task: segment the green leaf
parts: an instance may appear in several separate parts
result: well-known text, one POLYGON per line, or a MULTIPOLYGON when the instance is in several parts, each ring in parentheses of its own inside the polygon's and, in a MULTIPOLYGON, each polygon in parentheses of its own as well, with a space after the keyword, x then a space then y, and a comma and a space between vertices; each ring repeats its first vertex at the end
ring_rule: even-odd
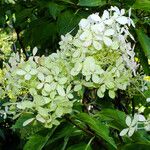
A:
POLYGON ((122 128, 126 127, 125 121, 126 115, 124 112, 118 110, 108 109, 104 109, 106 110, 102 110, 99 114, 101 114, 114 120, 115 125, 118 124, 118 126, 122 128))
POLYGON ((26 144, 25 145, 23 149, 24 150, 35 150, 36 147, 36 150, 42 150, 42 149, 46 144, 48 140, 52 135, 54 132, 56 128, 51 129, 53 130, 49 130, 47 134, 45 136, 45 132, 44 134, 42 133, 43 134, 38 133, 30 137, 26 144))
POLYGON ((87 144, 85 143, 79 143, 81 144, 76 144, 69 147, 67 150, 86 150, 84 149, 88 150, 92 150, 91 146, 90 146, 86 149, 87 144))
POLYGON ((140 41, 141 47, 143 48, 143 52, 144 51, 146 56, 150 59, 150 38, 141 30, 136 30, 136 32, 138 37, 139 43, 140 41))
POLYGON ((140 10, 150 11, 150 0, 136 0, 133 6, 132 7, 136 9, 142 9, 140 10))
POLYGON ((136 150, 134 149, 139 150, 149 150, 150 148, 150 144, 142 142, 138 142, 140 143, 128 144, 125 145, 125 146, 120 149, 123 150, 136 150))
POLYGON ((98 137, 99 136, 106 141, 115 148, 117 148, 115 143, 113 139, 109 136, 109 128, 105 125, 103 124, 99 121, 94 118, 93 118, 87 114, 85 113, 81 113, 77 115, 77 118, 81 121, 88 125, 95 133, 98 137))
POLYGON ((82 6, 86 6, 93 7, 98 6, 102 6, 106 4, 106 0, 79 0, 79 5, 82 6))
POLYGON ((65 7, 63 5, 59 5, 53 2, 49 2, 48 5, 49 11, 53 18, 56 19, 56 18, 61 12, 65 7))
POLYGON ((18 129, 23 128, 23 123, 27 120, 34 117, 33 116, 32 114, 23 114, 23 115, 19 117, 19 118, 12 127, 14 129, 20 128, 18 129))
POLYGON ((82 131, 77 129, 78 128, 73 127, 73 125, 66 122, 64 124, 60 124, 60 125, 55 132, 56 133, 52 136, 51 140, 50 138, 47 144, 48 145, 49 145, 55 142, 55 144, 58 140, 59 142, 61 138, 62 139, 66 137, 73 137, 77 135, 83 135, 83 132, 82 131))
POLYGON ((24 148, 24 150, 35 150, 36 147, 36 150, 41 150, 43 147, 45 143, 46 139, 45 137, 39 135, 35 135, 31 137, 30 138, 28 142, 27 142, 24 148))
POLYGON ((66 12, 62 13, 58 16, 57 27, 59 35, 64 35, 69 32, 72 31, 76 26, 77 28, 77 25, 80 20, 80 17, 82 16, 79 16, 73 12, 71 11, 64 11, 66 12))
POLYGON ((60 0, 60 1, 71 4, 75 4, 73 2, 73 0, 60 0))
POLYGON ((150 68, 148 64, 148 57, 150 60, 150 38, 141 30, 136 30, 137 36, 141 46, 143 50, 144 51, 138 50, 139 51, 139 55, 141 63, 141 66, 142 64, 144 70, 146 74, 150 74, 150 68))

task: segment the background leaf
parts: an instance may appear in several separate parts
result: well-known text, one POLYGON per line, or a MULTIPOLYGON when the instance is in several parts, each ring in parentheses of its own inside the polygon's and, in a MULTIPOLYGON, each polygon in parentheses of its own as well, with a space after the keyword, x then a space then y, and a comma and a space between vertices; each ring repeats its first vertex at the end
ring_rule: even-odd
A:
POLYGON ((113 140, 109 135, 109 130, 107 126, 102 124, 102 123, 97 120, 94 118, 85 113, 81 113, 77 115, 77 118, 81 121, 88 125, 89 125, 89 126, 95 133, 97 135, 108 142, 110 144, 115 148, 116 148, 115 142, 113 140))
POLYGON ((91 7, 98 6, 104 6, 102 5, 106 4, 106 0, 79 0, 79 5, 82 6, 87 6, 91 7))
POLYGON ((138 9, 149 11, 150 11, 150 0, 136 0, 133 6, 133 8, 138 9))

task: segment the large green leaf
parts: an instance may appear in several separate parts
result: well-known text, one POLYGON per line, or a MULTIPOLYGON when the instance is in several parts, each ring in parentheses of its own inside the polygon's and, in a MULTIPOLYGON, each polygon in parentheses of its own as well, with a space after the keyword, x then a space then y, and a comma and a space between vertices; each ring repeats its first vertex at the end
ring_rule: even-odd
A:
POLYGON ((150 59, 150 38, 141 30, 136 30, 136 31, 138 38, 139 41, 143 49, 143 51, 144 51, 146 56, 150 59))
POLYGON ((103 139, 113 146, 115 148, 117 148, 115 143, 113 139, 109 136, 109 130, 108 126, 107 126, 103 124, 99 121, 85 113, 81 113, 77 115, 77 118, 81 121, 88 125, 95 133, 95 134, 103 139))
POLYGON ((79 5, 82 6, 87 6, 91 7, 98 6, 104 6, 102 5, 106 4, 106 0, 79 0, 79 5))
POLYGON ((150 68, 148 64, 148 59, 150 59, 150 38, 141 30, 136 30, 137 35, 138 39, 138 42, 139 40, 141 46, 143 50, 144 51, 139 50, 139 55, 141 63, 146 74, 150 74, 150 68))
POLYGON ((73 124, 69 124, 65 123, 65 124, 61 126, 61 124, 58 129, 54 132, 56 133, 52 136, 52 140, 51 138, 47 143, 47 145, 48 145, 61 139, 66 137, 70 137, 78 135, 82 135, 83 134, 81 130, 80 132, 77 128, 75 128, 71 125, 73 124))
POLYGON ((55 20, 56 18, 65 7, 63 5, 59 5, 53 2, 49 2, 48 4, 48 8, 50 13, 55 20))
POLYGON ((18 118, 18 119, 12 127, 14 129, 18 129, 23 128, 23 123, 27 120, 33 117, 33 115, 31 114, 23 114, 23 115, 18 118))
POLYGON ((126 126, 125 122, 126 114, 123 112, 118 110, 110 109, 106 109, 102 110, 99 114, 100 115, 104 115, 104 116, 109 118, 113 120, 111 121, 114 121, 114 123, 119 125, 121 128, 126 126))
POLYGON ((79 21, 81 16, 79 16, 75 13, 72 11, 68 11, 68 10, 58 16, 57 27, 59 35, 63 35, 69 32, 74 30, 74 29, 78 27, 78 25, 77 25, 79 21))
POLYGON ((149 150, 150 148, 150 144, 146 143, 136 143, 132 144, 128 144, 123 147, 122 150, 149 150))
POLYGON ((138 9, 147 10, 145 11, 150 11, 150 0, 136 0, 133 6, 133 8, 138 9))
POLYGON ((51 129, 53 130, 48 130, 48 133, 44 133, 46 132, 44 131, 40 133, 35 134, 29 138, 29 139, 25 145, 23 149, 24 150, 36 150, 34 149, 38 150, 42 150, 42 149, 46 144, 48 140, 52 135, 54 132, 56 128, 51 129))

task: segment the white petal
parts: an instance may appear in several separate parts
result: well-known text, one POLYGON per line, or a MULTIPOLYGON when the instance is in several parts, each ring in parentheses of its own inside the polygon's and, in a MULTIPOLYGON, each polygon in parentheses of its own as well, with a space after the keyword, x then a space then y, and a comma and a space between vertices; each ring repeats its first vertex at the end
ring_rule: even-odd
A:
POLYGON ((92 36, 90 31, 87 30, 85 31, 80 35, 80 39, 84 41, 84 40, 89 39, 91 39, 91 35, 92 36))
POLYGON ((131 127, 129 130, 128 135, 130 137, 133 135, 136 128, 135 127, 131 127))
POLYGON ((119 8, 115 6, 114 9, 115 13, 116 12, 119 16, 121 12, 120 12, 119 8))
POLYGON ((113 35, 115 32, 113 29, 109 29, 105 31, 104 35, 109 36, 113 35))
POLYGON ((38 50, 37 47, 34 47, 32 52, 33 54, 33 56, 35 56, 38 50))
POLYGON ((97 13, 90 15, 88 18, 88 20, 92 22, 96 22, 101 21, 101 19, 98 14, 99 13, 97 13))
POLYGON ((76 50, 73 54, 72 56, 75 58, 80 56, 81 53, 80 50, 76 50))
POLYGON ((53 76, 52 75, 48 75, 45 79, 45 82, 51 83, 53 80, 53 76))
POLYGON ((37 85, 37 89, 41 89, 43 87, 44 83, 40 83, 37 85))
POLYGON ((103 22, 107 25, 112 25, 114 21, 112 18, 107 20, 106 20, 103 22))
POLYGON ((124 15, 125 13, 125 9, 121 9, 121 15, 124 15))
POLYGON ((109 12, 106 10, 105 9, 102 16, 102 20, 109 19, 109 12))
POLYGON ((138 113, 134 114, 134 117, 131 124, 132 127, 136 125, 138 121, 138 114, 136 114, 138 113))
POLYGON ((59 85, 57 87, 57 91, 60 96, 65 96, 66 95, 63 87, 59 85))
POLYGON ((29 72, 31 70, 31 66, 30 65, 26 65, 28 66, 25 66, 25 71, 29 72))
POLYGON ((23 126, 25 126, 31 123, 34 119, 35 118, 31 118, 27 120, 23 123, 23 126))
POLYGON ((129 10, 129 19, 131 15, 131 7, 129 10))
POLYGON ((78 84, 79 85, 75 85, 74 90, 74 91, 78 91, 82 89, 82 85, 78 84))
POLYGON ((31 75, 29 74, 27 74, 24 76, 25 80, 30 80, 31 79, 31 75))
POLYGON ((42 123, 45 123, 45 119, 40 115, 39 114, 36 116, 36 120, 42 123))
POLYGON ((95 24, 91 26, 91 30, 97 34, 100 32, 104 31, 105 26, 104 23, 98 23, 100 24, 95 24))
POLYGON ((82 63, 78 62, 77 62, 75 65, 74 69, 78 72, 80 72, 82 68, 82 63))
POLYGON ((109 38, 105 36, 103 39, 105 44, 108 46, 111 46, 112 44, 112 40, 109 38))
POLYGON ((16 74, 19 75, 25 75, 26 73, 24 70, 20 69, 16 71, 16 74))
POLYGON ((113 50, 117 50, 119 47, 119 43, 116 41, 114 41, 111 46, 113 50))
POLYGON ((147 98, 146 101, 149 102, 150 102, 150 98, 147 98))
POLYGON ((102 46, 100 42, 95 41, 94 40, 93 45, 96 50, 98 50, 102 49, 102 46))
POLYGON ((126 121, 127 126, 130 126, 131 124, 131 117, 128 115, 127 114, 126 121))
POLYGON ((124 25, 128 23, 128 18, 124 16, 120 16, 122 17, 119 17, 115 20, 122 25, 124 25))
POLYGON ((135 25, 132 19, 130 19, 130 21, 133 27, 135 28, 135 25))
POLYGON ((32 69, 30 72, 31 75, 36 75, 37 74, 37 70, 36 69, 32 69))
POLYGON ((100 79, 98 75, 94 74, 92 76, 92 81, 95 83, 99 83, 100 79))
POLYGON ((88 47, 92 44, 92 40, 87 40, 89 41, 85 41, 83 44, 84 47, 88 47))
POLYGON ((70 99, 73 99, 74 98, 73 94, 69 93, 71 94, 69 94, 66 96, 70 99))
POLYGON ((139 114, 138 117, 138 121, 143 121, 141 122, 146 121, 145 117, 143 115, 139 114))
POLYGON ((104 97, 104 93, 100 90, 102 89, 100 87, 97 91, 97 93, 98 97, 103 98, 104 97))
POLYGON ((44 74, 40 72, 39 72, 37 76, 40 81, 44 81, 44 74))
POLYGON ((58 83, 62 85, 66 83, 67 82, 67 78, 65 77, 63 77, 59 79, 58 82, 58 83))
POLYGON ((84 31, 84 29, 88 29, 90 27, 90 23, 89 20, 85 19, 81 19, 80 24, 79 22, 79 27, 81 27, 84 31))
POLYGON ((126 135, 129 129, 127 128, 123 129, 120 133, 120 136, 122 136, 126 135))
POLYGON ((51 90, 51 85, 47 83, 44 85, 44 89, 46 92, 50 92, 51 90))

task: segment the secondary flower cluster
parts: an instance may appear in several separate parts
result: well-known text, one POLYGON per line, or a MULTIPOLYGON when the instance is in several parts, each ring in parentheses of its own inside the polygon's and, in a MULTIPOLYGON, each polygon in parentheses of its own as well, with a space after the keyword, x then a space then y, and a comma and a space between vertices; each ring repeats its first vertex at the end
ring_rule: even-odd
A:
POLYGON ((146 119, 143 115, 139 114, 136 113, 133 118, 133 119, 128 115, 126 118, 126 125, 129 127, 124 129, 120 132, 120 136, 123 136, 127 134, 130 138, 134 133, 134 132, 140 129, 145 129, 146 131, 150 131, 150 119, 147 119, 146 121, 146 119))
POLYGON ((6 95, 10 98, 9 102, 3 105, 8 107, 7 113, 13 114, 15 118, 25 113, 31 114, 33 116, 24 122, 24 126, 34 121, 42 123, 45 127, 50 128, 54 125, 58 125, 63 115, 72 112, 72 108, 74 100, 79 100, 83 97, 78 95, 79 91, 87 88, 91 90, 96 88, 97 94, 100 98, 104 97, 107 91, 110 97, 111 98, 115 98, 117 89, 126 90, 130 83, 130 81, 133 76, 132 73, 135 74, 135 70, 137 66, 134 60, 134 52, 130 42, 128 42, 128 37, 133 38, 127 29, 130 25, 134 26, 133 22, 130 18, 130 10, 129 13, 129 17, 124 17, 125 11, 124 9, 120 10, 116 7, 112 7, 108 10, 105 10, 101 18, 98 13, 90 15, 87 19, 82 19, 79 24, 79 29, 77 33, 74 37, 69 33, 62 37, 60 43, 60 50, 46 57, 45 56, 39 57, 35 56, 37 49, 33 49, 33 55, 28 61, 20 60, 15 57, 10 59, 10 65, 6 65, 6 69, 4 69, 4 74, 5 74, 3 83, 3 96, 6 95))

